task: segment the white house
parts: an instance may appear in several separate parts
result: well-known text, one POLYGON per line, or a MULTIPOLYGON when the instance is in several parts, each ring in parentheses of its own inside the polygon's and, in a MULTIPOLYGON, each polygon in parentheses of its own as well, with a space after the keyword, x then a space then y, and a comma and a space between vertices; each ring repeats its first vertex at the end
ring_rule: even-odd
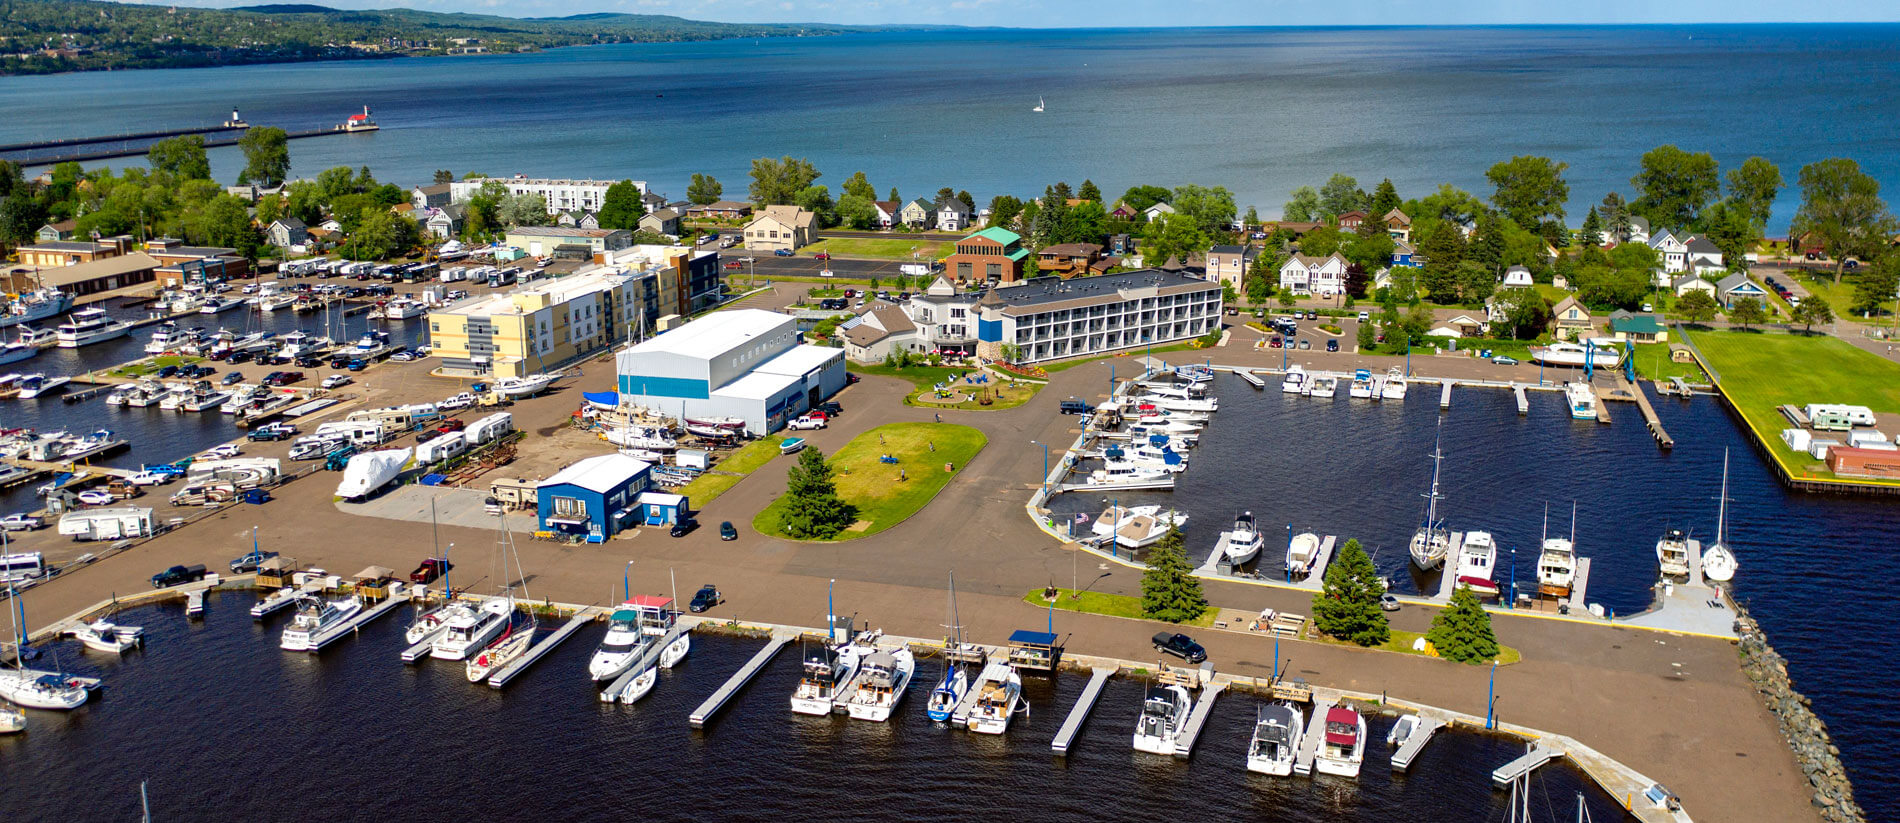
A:
POLYGON ((1148 221, 1153 221, 1163 214, 1174 214, 1175 210, 1172 206, 1164 202, 1157 202, 1142 211, 1148 221))
POLYGON ((899 212, 902 204, 898 201, 873 201, 874 221, 879 228, 888 229, 896 225, 899 221, 899 212))
POLYGON ((900 349, 921 353, 929 347, 903 307, 879 301, 877 305, 853 323, 841 329, 846 357, 854 362, 872 364, 881 362, 894 351, 900 349))
POLYGON ((1715 298, 1717 292, 1716 285, 1698 274, 1686 274, 1675 278, 1669 286, 1679 298, 1693 291, 1702 291, 1715 298))
POLYGON ((969 226, 970 210, 961 200, 953 197, 947 199, 936 211, 936 222, 938 230, 947 231, 963 231, 969 226))
POLYGON ((1724 307, 1732 309, 1739 300, 1746 298, 1753 298, 1766 302, 1766 291, 1758 285, 1745 273, 1736 273, 1721 280, 1716 286, 1718 299, 1724 307))
POLYGON ((1515 265, 1508 268, 1505 272, 1502 279, 1502 288, 1528 288, 1534 285, 1533 277, 1526 267, 1519 265, 1515 265))
POLYGON ((1626 242, 1648 244, 1651 237, 1650 222, 1645 217, 1630 215, 1628 219, 1628 236, 1626 242))
POLYGON ((1312 257, 1296 253, 1290 256, 1280 269, 1279 280, 1281 288, 1290 290, 1296 294, 1330 296, 1343 291, 1348 262, 1336 252, 1324 258, 1312 257))
POLYGON ((1661 260, 1664 274, 1680 273, 1688 270, 1688 245, 1667 229, 1649 238, 1648 245, 1657 251, 1661 260))

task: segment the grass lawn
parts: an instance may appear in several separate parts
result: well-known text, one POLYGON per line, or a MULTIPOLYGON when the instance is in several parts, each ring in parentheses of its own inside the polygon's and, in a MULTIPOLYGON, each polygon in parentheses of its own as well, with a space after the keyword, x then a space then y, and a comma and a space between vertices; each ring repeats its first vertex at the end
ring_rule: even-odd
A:
POLYGON ((165 366, 180 366, 203 361, 201 357, 177 355, 164 355, 137 362, 108 372, 114 376, 137 377, 157 372, 165 366))
POLYGON ((769 437, 756 440, 737 450, 715 465, 712 472, 701 475, 680 489, 679 493, 687 496, 691 504, 697 508, 711 502, 751 473, 766 465, 771 459, 779 454, 779 443, 782 438, 769 437))
MULTIPOLYGON (((1383 645, 1368 648, 1380 651, 1420 656, 1430 656, 1421 651, 1414 651, 1413 643, 1425 634, 1395 629, 1391 629, 1389 638, 1383 645)), ((1514 648, 1500 644, 1497 659, 1501 665, 1510 665, 1521 661, 1522 655, 1520 651, 1514 648)), ((1319 642, 1352 648, 1364 648, 1348 641, 1336 639, 1325 635, 1316 635, 1319 642)))
MULTIPOLYGON (((860 523, 832 539, 846 540, 872 535, 897 524, 923 508, 984 446, 988 440, 982 432, 969 426, 931 423, 896 423, 883 425, 859 435, 829 457, 839 496, 857 507, 860 523), (882 455, 894 455, 900 461, 894 465, 879 462, 882 455), (954 471, 943 471, 945 462, 954 465, 954 471)), ((787 499, 782 495, 753 519, 754 528, 767 535, 780 535, 779 518, 787 499)), ((781 438, 769 438, 775 445, 781 438)))
MULTIPOLYGON (((1075 592, 1071 589, 1059 588, 1055 608, 1060 610, 1103 615, 1134 619, 1145 619, 1139 597, 1088 591, 1082 592, 1079 598, 1074 597, 1075 592)), ((1198 618, 1180 625, 1206 628, 1211 627, 1219 609, 1211 607, 1198 618)), ((1038 588, 1027 593, 1022 600, 1040 608, 1047 608, 1050 604, 1043 596, 1044 589, 1038 588)))
POLYGON ((1837 316, 1845 314, 1854 301, 1854 290, 1853 275, 1849 274, 1840 284, 1836 285, 1831 275, 1813 274, 1796 270, 1788 270, 1783 277, 1776 278, 1782 281, 1795 280, 1809 292, 1826 300, 1837 316))
POLYGON ((916 389, 905 398, 905 404, 924 408, 978 410, 1002 410, 1020 406, 1034 396, 1045 383, 1023 379, 1013 381, 991 374, 989 384, 971 384, 962 382, 960 377, 978 371, 972 367, 955 367, 916 365, 900 368, 883 365, 864 365, 849 363, 847 369, 862 374, 897 378, 911 382, 916 389), (954 403, 925 402, 921 398, 927 394, 934 395, 934 385, 956 380, 954 392, 982 394, 983 389, 989 389, 991 404, 983 405, 979 400, 954 403))
POLYGON ((1777 434, 1790 425, 1776 409, 1781 404, 1835 403, 1867 406, 1878 412, 1900 412, 1900 366, 1834 337, 1724 330, 1696 331, 1689 336, 1721 378, 1720 387, 1762 441, 1791 475, 1830 478, 1824 464, 1786 447, 1777 434))
POLYGON ((921 261, 935 260, 941 256, 945 241, 903 236, 896 236, 889 238, 829 238, 800 249, 800 257, 823 251, 843 257, 857 257, 910 260, 915 252, 921 261))
POLYGON ((1667 382, 1670 378, 1680 376, 1690 383, 1706 384, 1709 380, 1696 362, 1680 363, 1671 361, 1668 343, 1636 344, 1634 356, 1636 372, 1640 378, 1667 382))

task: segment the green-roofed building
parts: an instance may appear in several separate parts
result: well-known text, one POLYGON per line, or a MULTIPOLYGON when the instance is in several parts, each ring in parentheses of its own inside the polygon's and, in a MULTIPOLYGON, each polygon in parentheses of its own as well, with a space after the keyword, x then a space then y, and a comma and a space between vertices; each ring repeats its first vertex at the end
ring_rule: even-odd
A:
POLYGON ((1031 252, 1023 246, 1021 236, 1014 232, 1000 227, 989 227, 958 240, 952 253, 943 260, 945 274, 961 282, 982 282, 1015 283, 1023 278, 1025 263, 1031 252))
POLYGON ((1653 315, 1632 313, 1626 310, 1619 310, 1611 314, 1610 321, 1610 330, 1615 340, 1629 340, 1639 343, 1667 342, 1667 327, 1653 315))

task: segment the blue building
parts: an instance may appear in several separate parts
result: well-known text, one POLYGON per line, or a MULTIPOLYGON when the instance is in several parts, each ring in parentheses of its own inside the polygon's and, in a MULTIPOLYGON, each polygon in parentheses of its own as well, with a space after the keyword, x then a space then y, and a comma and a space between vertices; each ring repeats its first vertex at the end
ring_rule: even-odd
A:
POLYGON ((611 537, 621 529, 637 526, 645 519, 637 498, 650 486, 650 463, 616 453, 587 458, 571 465, 537 484, 537 512, 540 530, 583 537, 596 542, 611 537))

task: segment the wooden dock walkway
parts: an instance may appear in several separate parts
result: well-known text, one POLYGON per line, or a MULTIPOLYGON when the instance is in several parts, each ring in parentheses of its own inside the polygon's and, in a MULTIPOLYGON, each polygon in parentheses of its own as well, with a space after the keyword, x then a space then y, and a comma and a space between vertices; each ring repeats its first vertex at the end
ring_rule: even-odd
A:
POLYGON ((725 705, 795 637, 796 633, 784 630, 774 632, 769 642, 689 715, 689 724, 694 728, 702 728, 723 709, 725 705))
POLYGON ((1591 562, 1590 558, 1578 556, 1576 560, 1576 566, 1573 577, 1573 582, 1569 600, 1572 609, 1587 609, 1587 589, 1591 562))
POLYGON ((1389 762, 1393 771, 1403 772, 1408 770, 1412 763, 1439 729, 1446 725, 1446 720, 1421 713, 1417 717, 1417 724, 1401 743, 1389 762))
POLYGON ((1051 747, 1053 752, 1058 755, 1066 755, 1096 702, 1108 678, 1116 672, 1116 668, 1111 666, 1099 666, 1092 669, 1090 681, 1078 698, 1052 742, 1051 747))
POLYGON ((308 651, 313 654, 320 652, 323 648, 347 634, 353 634, 363 626, 407 603, 407 598, 396 596, 392 595, 381 602, 360 612, 348 621, 313 639, 308 651))
POLYGON ((1308 720, 1308 727, 1302 738, 1300 747, 1296 754, 1294 768, 1295 775, 1311 775, 1325 731, 1325 716, 1335 703, 1334 698, 1315 696, 1312 705, 1312 710, 1308 720))
POLYGON ((19 467, 43 472, 80 474, 85 473, 96 473, 121 478, 130 478, 140 470, 101 466, 76 464, 72 462, 53 462, 30 460, 22 458, 7 458, 2 461, 19 467))
POLYGON ((1183 729, 1177 734, 1174 756, 1180 759, 1190 758, 1192 748, 1211 713, 1214 704, 1220 692, 1224 690, 1226 683, 1218 682, 1206 687, 1195 704, 1183 729))
POLYGON ((488 677, 488 685, 497 689, 503 688, 513 679, 522 673, 547 653, 574 634, 585 625, 595 619, 597 611, 593 606, 578 612, 564 625, 535 644, 519 659, 488 677))
POLYGON ((1618 377, 1619 388, 1630 393, 1642 413, 1647 427, 1660 449, 1669 450, 1673 448, 1673 438, 1668 435, 1647 396, 1638 386, 1629 383, 1626 378, 1618 377))
POLYGON ((1433 599, 1442 602, 1449 602, 1456 582, 1456 564, 1462 545, 1464 537, 1464 532, 1451 532, 1450 537, 1450 544, 1445 558, 1440 568, 1441 578, 1438 591, 1433 599))
POLYGON ((1508 788, 1513 781, 1551 760, 1563 755, 1561 750, 1550 746, 1539 740, 1531 748, 1529 752, 1493 771, 1492 776, 1494 788, 1503 789, 1508 788))

